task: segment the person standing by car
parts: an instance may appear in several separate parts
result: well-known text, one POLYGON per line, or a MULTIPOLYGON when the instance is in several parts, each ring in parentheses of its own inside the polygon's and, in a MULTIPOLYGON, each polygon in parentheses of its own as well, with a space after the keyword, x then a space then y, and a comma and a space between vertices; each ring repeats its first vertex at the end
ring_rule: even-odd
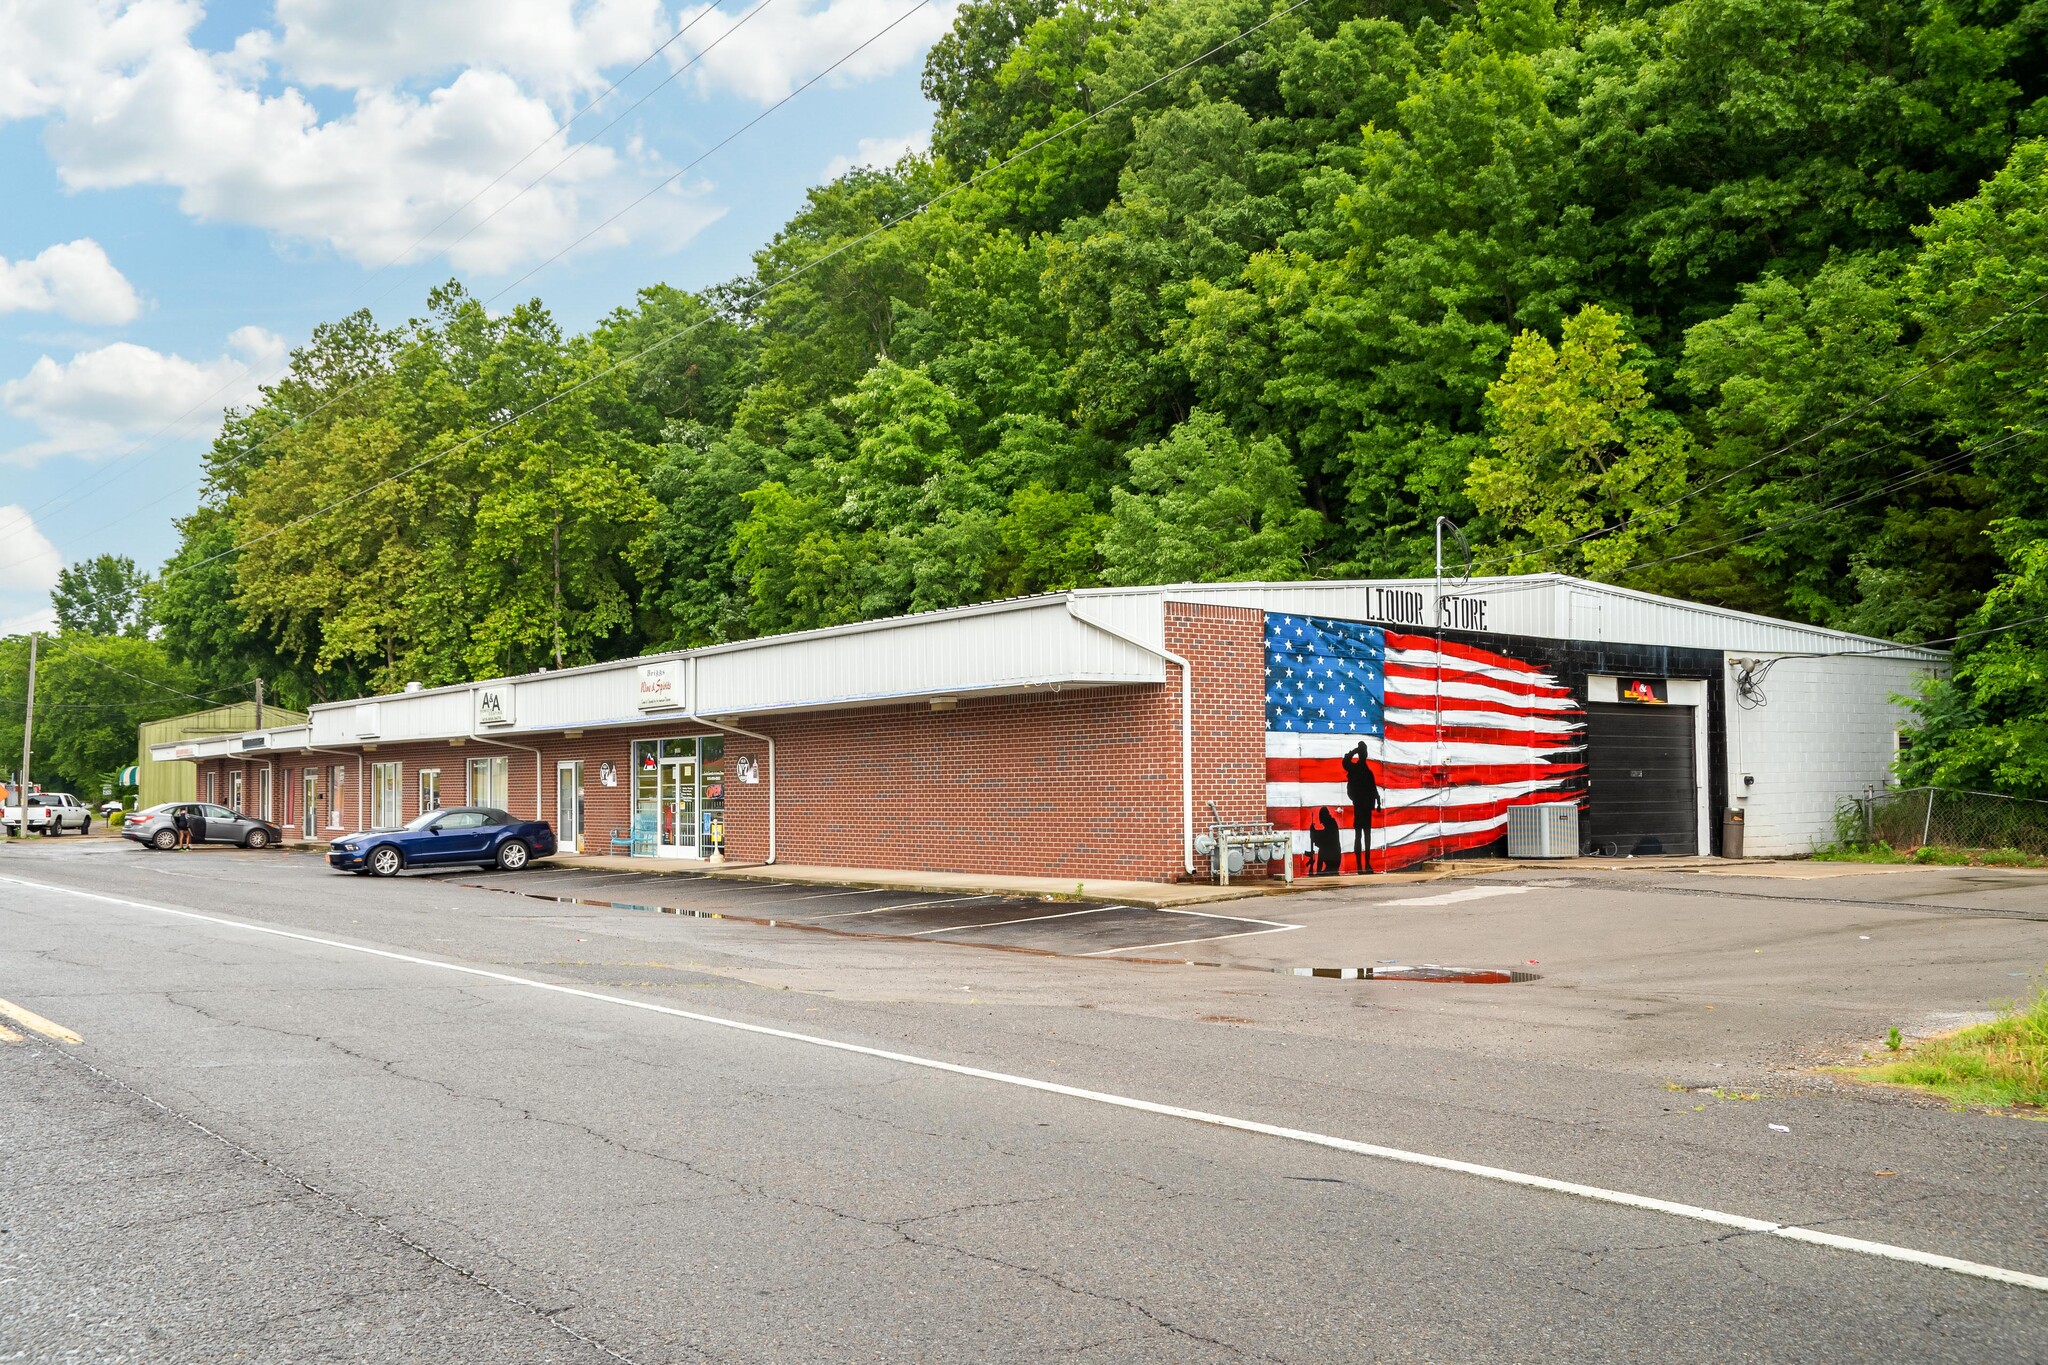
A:
POLYGON ((181 805, 175 808, 172 815, 173 824, 177 835, 177 848, 182 850, 191 848, 191 818, 187 807, 181 805))

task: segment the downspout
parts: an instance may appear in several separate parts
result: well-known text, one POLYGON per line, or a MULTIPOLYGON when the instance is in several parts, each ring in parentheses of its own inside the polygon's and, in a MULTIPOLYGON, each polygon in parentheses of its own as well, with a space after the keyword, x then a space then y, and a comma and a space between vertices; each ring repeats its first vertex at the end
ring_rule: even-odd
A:
POLYGON ((544 820, 543 793, 543 754, 540 748, 496 740, 476 733, 474 718, 476 709, 474 688, 471 690, 472 702, 470 710, 472 718, 468 737, 477 741, 533 753, 536 761, 536 820, 544 820))
MULTIPOLYGON (((1110 635, 1181 668, 1181 766, 1183 818, 1183 871, 1190 876, 1194 873, 1194 826, 1193 817, 1191 667, 1188 660, 1160 646, 1150 645, 1113 627, 1083 616, 1075 611, 1073 598, 1068 596, 1065 603, 1070 617, 1080 623, 1110 635)), ((1163 637, 1164 630, 1164 599, 1160 598, 1163 637)))
POLYGON ((693 656, 690 660, 690 701, 693 719, 699 723, 724 732, 735 734, 765 742, 768 750, 768 851, 765 862, 771 865, 777 862, 776 743, 771 736, 709 719, 695 712, 698 698, 697 682, 698 678, 697 659, 693 656))

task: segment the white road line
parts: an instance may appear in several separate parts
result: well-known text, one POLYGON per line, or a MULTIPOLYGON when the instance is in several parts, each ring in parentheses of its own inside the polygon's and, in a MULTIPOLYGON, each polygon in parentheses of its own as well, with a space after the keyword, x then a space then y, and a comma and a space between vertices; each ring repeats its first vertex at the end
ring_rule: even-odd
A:
POLYGON ((1165 948, 1294 930, 1303 927, 1298 925, 1280 925, 1276 927, 1178 940, 1130 947, 1099 950, 1081 956, 1105 956, 1121 953, 1150 951, 1165 948))
POLYGON ((944 899, 928 900, 891 905, 850 912, 836 912, 815 917, 821 919, 865 915, 925 906, 950 904, 995 898, 991 893, 944 899))
POLYGON ((1521 885, 1473 887, 1428 896, 1403 898, 1372 902, 1376 906, 1441 906, 1502 896, 1526 893, 1534 888, 1521 885))
POLYGON ((951 933, 971 929, 986 929, 1100 913, 1113 909, 1124 909, 1132 907, 1117 905, 1110 905, 1054 914, 1028 917, 988 923, 962 925, 919 932, 910 936, 922 936, 951 933))
POLYGON ((1276 927, 1295 928, 1303 927, 1276 921, 1269 921, 1253 917, 1159 907, 1150 907, 1157 913, 1178 915, 1268 925, 1276 927))
POLYGON ((859 894, 875 894, 875 888, 855 888, 848 890, 815 894, 789 898, 791 902, 859 894))
POLYGON ((1 882, 257 933, 704 1024, 1108 1106, 1304 1144, 1647 1212, 1938 1270, 2048 1293, 2048 1276, 1676 1202, 1408 1150, 1363 1142, 892 1051, 580 988, 244 921, 0 875, 1 882))

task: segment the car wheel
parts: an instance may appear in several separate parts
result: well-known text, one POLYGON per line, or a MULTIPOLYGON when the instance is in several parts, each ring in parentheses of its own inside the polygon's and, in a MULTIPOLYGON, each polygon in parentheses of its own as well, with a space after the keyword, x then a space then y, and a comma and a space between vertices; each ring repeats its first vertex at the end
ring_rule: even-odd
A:
POLYGON ((244 841, 244 847, 251 849, 261 849, 267 846, 270 840, 267 831, 257 828, 249 831, 244 841))
POLYGON ((89 834, 92 826, 91 819, 89 817, 81 824, 80 831, 81 835, 89 834))
POLYGON ((530 850, 522 840, 510 839, 499 847, 496 858, 496 867, 508 871, 518 871, 526 866, 530 857, 530 850))
POLYGON ((165 829, 156 832, 151 838, 151 843, 156 849, 167 851, 175 848, 177 840, 175 830, 165 829))
POLYGON ((385 844, 373 850, 368 859, 368 870, 373 874, 380 877, 394 876, 401 868, 403 864, 402 856, 396 848, 385 844))

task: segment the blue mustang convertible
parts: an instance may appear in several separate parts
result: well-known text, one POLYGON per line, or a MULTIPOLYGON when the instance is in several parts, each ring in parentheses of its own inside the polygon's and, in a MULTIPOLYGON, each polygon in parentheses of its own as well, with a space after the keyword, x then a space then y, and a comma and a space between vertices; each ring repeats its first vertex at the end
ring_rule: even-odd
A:
POLYGON ((332 841, 327 860, 331 866, 360 875, 393 876, 403 868, 467 864, 512 871, 524 869, 532 859, 550 856, 558 850, 551 826, 544 820, 519 820, 501 809, 474 806, 425 811, 401 829, 350 835, 332 841))

